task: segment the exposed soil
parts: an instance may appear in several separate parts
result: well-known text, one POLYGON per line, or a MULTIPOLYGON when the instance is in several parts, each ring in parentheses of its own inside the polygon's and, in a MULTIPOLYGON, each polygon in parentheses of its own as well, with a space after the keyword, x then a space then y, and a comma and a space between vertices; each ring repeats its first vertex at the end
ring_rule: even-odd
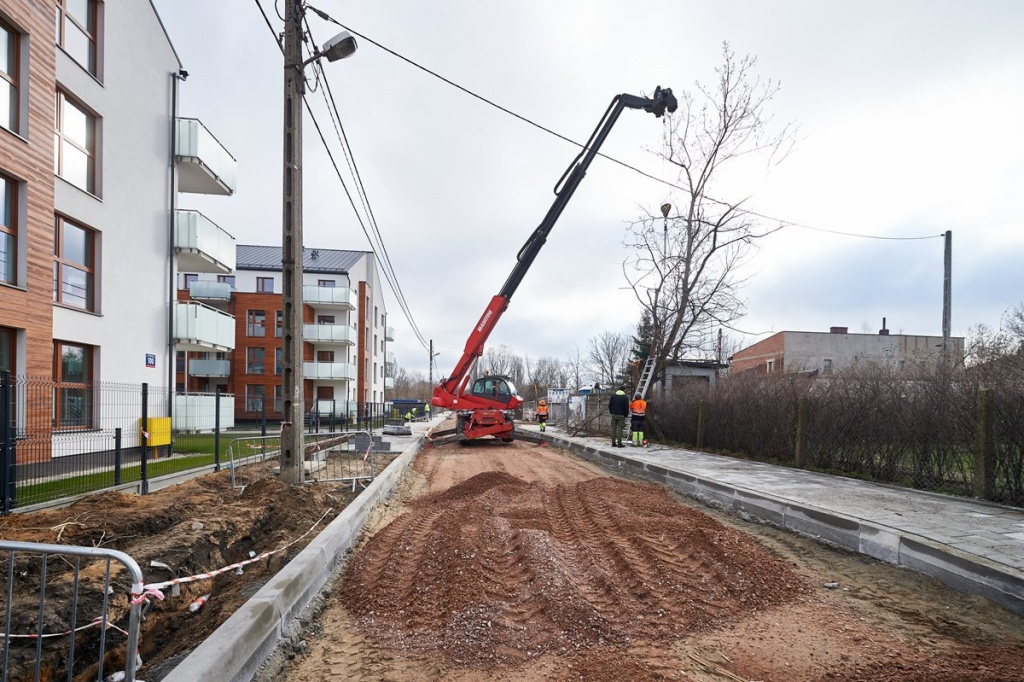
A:
MULTIPOLYGON (((268 474, 240 491, 232 489, 228 472, 221 471, 143 496, 111 492, 92 496, 65 508, 0 517, 0 539, 110 548, 124 551, 141 566, 146 584, 207 572, 286 546, 317 525, 311 534, 260 562, 207 579, 163 590, 164 601, 152 600, 141 627, 139 679, 155 680, 198 645, 306 545, 306 544, 358 494, 348 485, 323 483, 291 488, 268 474), (198 596, 211 595, 203 609, 191 614, 188 607, 198 596), (172 570, 151 566, 151 560, 168 565, 172 570)), ((73 572, 71 560, 52 554, 47 561, 45 632, 63 632, 69 628, 73 572)), ((38 617, 39 559, 18 554, 15 567, 12 633, 34 633, 38 617)), ((101 615, 105 564, 83 560, 78 598, 78 627, 101 615)), ((93 626, 75 637, 75 680, 97 679, 99 631, 93 626)), ((32 679, 35 656, 35 640, 12 640, 8 680, 32 679)), ((126 628, 130 580, 116 562, 110 601, 110 623, 126 628)), ((46 641, 41 679, 66 679, 67 636, 46 641)), ((104 676, 123 668, 125 637, 108 629, 104 676)), ((8 555, 0 557, 0 587, 6 600, 8 555)), ((384 467, 395 457, 377 455, 377 467, 384 467)))
POLYGON ((556 449, 517 442, 510 446, 446 447, 423 452, 401 482, 399 497, 378 511, 323 612, 283 668, 268 666, 258 679, 309 682, 330 679, 408 681, 418 680, 625 681, 661 680, 894 681, 955 680, 1024 681, 1024 620, 982 599, 960 595, 926 577, 816 544, 811 540, 700 507, 652 484, 608 477, 605 471, 556 449))

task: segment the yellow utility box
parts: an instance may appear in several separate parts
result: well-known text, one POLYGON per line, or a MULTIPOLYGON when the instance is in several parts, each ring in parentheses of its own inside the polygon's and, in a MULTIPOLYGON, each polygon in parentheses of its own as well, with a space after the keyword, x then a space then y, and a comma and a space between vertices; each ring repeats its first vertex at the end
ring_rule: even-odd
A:
MULTIPOLYGON (((146 441, 146 445, 153 447, 171 444, 171 417, 163 417, 161 418, 148 418, 144 430, 148 435, 146 441)), ((140 428, 142 428, 142 420, 140 419, 140 428)))

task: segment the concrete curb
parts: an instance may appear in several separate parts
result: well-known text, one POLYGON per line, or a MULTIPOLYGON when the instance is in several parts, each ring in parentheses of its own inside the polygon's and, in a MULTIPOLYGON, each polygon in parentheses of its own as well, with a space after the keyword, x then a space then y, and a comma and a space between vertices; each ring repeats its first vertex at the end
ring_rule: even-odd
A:
POLYGON ((293 559, 164 678, 164 682, 195 682, 201 680, 223 682, 248 682, 275 648, 290 623, 298 617, 327 581, 333 569, 354 543, 374 506, 390 494, 400 476, 413 460, 422 447, 422 436, 395 460, 337 517, 293 559))
POLYGON ((732 511, 810 536, 838 547, 928 575, 958 591, 987 598, 1015 613, 1024 616, 1024 579, 992 561, 970 554, 898 528, 847 516, 751 489, 698 477, 562 438, 545 434, 545 438, 553 445, 573 452, 591 461, 614 468, 627 469, 631 474, 669 486, 681 493, 698 499, 712 506, 732 511))

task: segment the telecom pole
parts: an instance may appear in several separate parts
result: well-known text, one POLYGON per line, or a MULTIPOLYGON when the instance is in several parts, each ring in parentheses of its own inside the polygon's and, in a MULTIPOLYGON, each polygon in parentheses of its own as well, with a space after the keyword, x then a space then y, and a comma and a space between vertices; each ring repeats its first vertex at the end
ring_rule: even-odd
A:
POLYGON ((433 348, 433 343, 432 338, 429 342, 429 356, 428 379, 428 386, 433 387, 433 361, 434 357, 433 348))
POLYGON ((284 37, 284 87, 282 260, 284 320, 283 331, 283 419, 281 427, 280 457, 281 479, 288 483, 301 483, 303 479, 304 439, 303 333, 303 295, 302 170, 302 112, 304 88, 302 51, 303 0, 285 0, 284 37))
POLYGON ((945 239, 944 258, 944 278, 942 324, 942 354, 945 361, 950 360, 951 344, 951 268, 952 232, 947 230, 944 234, 945 239))

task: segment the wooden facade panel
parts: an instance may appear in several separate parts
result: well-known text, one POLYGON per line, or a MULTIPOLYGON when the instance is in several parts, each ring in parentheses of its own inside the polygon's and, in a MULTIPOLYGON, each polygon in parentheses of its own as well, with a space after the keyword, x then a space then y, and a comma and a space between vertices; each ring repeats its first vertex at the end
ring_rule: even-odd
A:
POLYGON ((25 257, 18 265, 18 287, 0 286, 0 325, 24 331, 25 352, 18 360, 25 374, 50 377, 52 370, 52 305, 53 229, 54 203, 53 140, 55 64, 54 4, 47 0, 5 0, 2 9, 4 22, 22 33, 19 48, 27 42, 29 51, 27 69, 23 61, 19 61, 21 76, 18 92, 22 102, 27 96, 28 114, 22 137, 0 128, 0 171, 18 182, 17 217, 19 249, 25 249, 25 257))

